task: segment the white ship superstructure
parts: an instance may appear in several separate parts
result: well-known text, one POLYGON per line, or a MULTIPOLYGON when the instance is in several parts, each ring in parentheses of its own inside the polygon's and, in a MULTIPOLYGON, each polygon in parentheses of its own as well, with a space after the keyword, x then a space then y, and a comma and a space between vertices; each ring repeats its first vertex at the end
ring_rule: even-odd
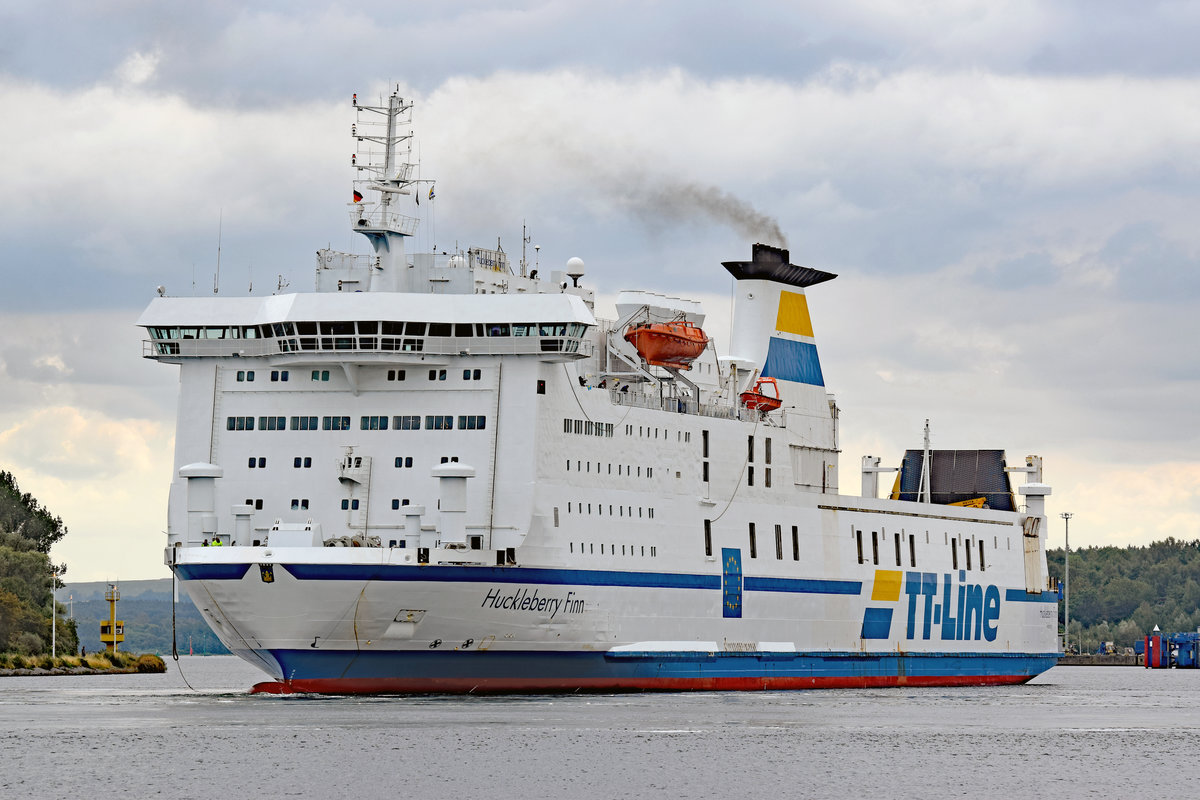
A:
POLYGON ((260 691, 386 692, 769 688, 1019 682, 1052 666, 1058 653, 1057 596, 1047 575, 1041 458, 1010 468, 999 450, 933 450, 928 445, 905 454, 888 499, 877 498, 880 459, 864 459, 862 496, 839 494, 837 407, 825 388, 805 291, 835 276, 791 264, 787 250, 755 244, 751 260, 723 264, 737 281, 731 350, 719 356, 703 332, 704 310, 696 303, 645 291, 623 292, 615 320, 597 320, 579 259, 546 276, 510 262, 500 248, 409 254, 417 220, 397 211, 399 197, 434 195, 404 157, 409 105, 395 94, 378 106, 359 106, 352 227, 370 240, 372 255, 318 251, 316 291, 263 297, 157 297, 138 322, 150 332, 143 355, 180 368, 180 398, 165 560, 224 644, 271 675, 260 691), (1015 470, 1026 477, 1014 495, 1008 477, 1015 470))

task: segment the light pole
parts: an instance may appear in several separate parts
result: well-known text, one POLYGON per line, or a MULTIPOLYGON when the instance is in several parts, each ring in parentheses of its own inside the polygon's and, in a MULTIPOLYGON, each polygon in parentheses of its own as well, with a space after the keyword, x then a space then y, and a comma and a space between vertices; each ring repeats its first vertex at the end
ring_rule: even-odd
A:
POLYGON ((1073 515, 1071 512, 1063 512, 1059 515, 1065 520, 1065 542, 1064 565, 1064 638, 1065 646, 1069 651, 1069 535, 1069 521, 1073 515))
POLYGON ((57 570, 52 565, 52 655, 52 659, 56 658, 56 598, 57 570))

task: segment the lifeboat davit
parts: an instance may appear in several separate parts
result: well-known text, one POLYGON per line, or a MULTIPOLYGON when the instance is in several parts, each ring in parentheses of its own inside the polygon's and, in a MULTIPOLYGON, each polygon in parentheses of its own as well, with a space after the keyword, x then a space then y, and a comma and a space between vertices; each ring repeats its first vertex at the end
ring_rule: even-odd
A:
POLYGON ((764 377, 756 380, 754 388, 743 392, 739 396, 742 404, 749 409, 769 412, 780 408, 782 403, 776 379, 771 377, 764 377))
POLYGON ((701 329, 692 323, 683 321, 660 323, 642 323, 629 328, 624 335, 625 340, 634 346, 642 358, 652 365, 682 369, 691 369, 691 364, 704 350, 708 342, 708 338, 701 329))

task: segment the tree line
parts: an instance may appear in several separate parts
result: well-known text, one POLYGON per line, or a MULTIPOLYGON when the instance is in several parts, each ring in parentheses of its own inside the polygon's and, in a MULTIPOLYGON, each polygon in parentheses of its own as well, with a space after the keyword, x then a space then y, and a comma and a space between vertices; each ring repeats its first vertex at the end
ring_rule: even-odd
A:
MULTIPOLYGON (((63 587, 61 577, 66 571, 66 564, 52 565, 49 554, 51 547, 68 533, 61 517, 54 516, 29 493, 22 493, 14 476, 6 471, 0 471, 0 652, 18 652, 29 656, 50 652, 52 631, 52 580, 57 588, 63 587)), ((53 611, 57 616, 57 647, 60 652, 75 653, 79 647, 74 622, 63 618, 63 606, 59 602, 53 611)))
MULTIPOLYGON (((1117 647, 1130 647, 1157 626, 1164 632, 1195 631, 1200 625, 1200 540, 1186 541, 1168 538, 1145 546, 1093 547, 1072 550, 1070 558, 1070 638, 1086 652, 1095 651, 1102 642, 1114 642, 1117 647)), ((1062 581, 1064 574, 1063 549, 1048 551, 1048 563, 1051 575, 1062 581)), ((1064 604, 1059 605, 1059 624, 1063 622, 1064 604)))

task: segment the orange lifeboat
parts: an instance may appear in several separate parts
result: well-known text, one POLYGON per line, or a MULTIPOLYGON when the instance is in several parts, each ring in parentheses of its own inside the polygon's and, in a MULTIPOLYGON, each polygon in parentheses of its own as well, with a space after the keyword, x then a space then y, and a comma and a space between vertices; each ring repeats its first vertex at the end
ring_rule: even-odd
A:
POLYGON ((740 402, 749 409, 769 412, 780 408, 782 403, 776 379, 771 377, 764 377, 757 380, 753 388, 740 394, 740 402))
POLYGON ((691 363, 703 352, 708 342, 708 338, 703 331, 692 323, 684 321, 661 323, 642 323, 629 328, 624 335, 625 340, 634 346, 642 358, 652 365, 682 369, 691 369, 691 363))

